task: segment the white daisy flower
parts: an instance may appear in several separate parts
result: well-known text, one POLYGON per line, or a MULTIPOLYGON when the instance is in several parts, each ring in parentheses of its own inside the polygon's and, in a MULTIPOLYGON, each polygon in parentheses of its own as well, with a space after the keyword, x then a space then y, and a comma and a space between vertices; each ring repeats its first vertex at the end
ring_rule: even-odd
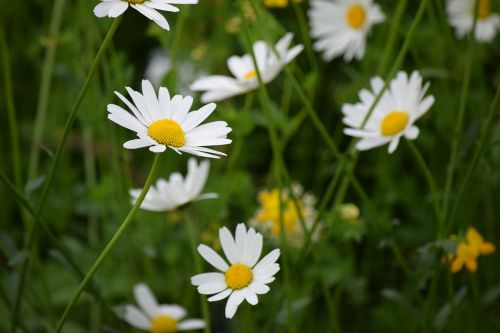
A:
POLYGON ((186 316, 186 310, 181 306, 174 304, 158 304, 156 299, 147 285, 141 283, 134 286, 134 292, 135 298, 139 306, 139 308, 134 305, 128 304, 118 311, 118 315, 129 324, 139 329, 148 331, 152 333, 172 333, 180 331, 199 329, 205 328, 205 320, 197 319, 180 320, 186 316))
POLYGON ((98 17, 117 17, 123 14, 128 9, 129 5, 164 29, 169 30, 169 25, 165 17, 157 11, 178 12, 179 9, 172 5, 183 4, 197 4, 199 0, 99 0, 101 1, 94 9, 94 14, 98 17))
POLYGON ((150 151, 157 153, 164 152, 168 147, 179 153, 184 152, 204 157, 215 158, 226 154, 205 147, 210 146, 226 145, 232 142, 226 135, 233 130, 223 121, 217 121, 199 125, 217 108, 214 103, 208 104, 196 111, 189 112, 193 101, 191 96, 174 95, 171 99, 167 88, 161 87, 157 96, 151 83, 146 80, 142 80, 142 94, 128 87, 125 88, 133 100, 133 104, 118 92, 114 92, 126 105, 132 114, 116 104, 109 104, 107 107, 109 119, 118 124, 137 133, 138 138, 125 142, 124 147, 128 149, 134 149, 148 147, 150 151))
POLYGON ((357 150, 366 150, 389 143, 388 153, 394 152, 402 136, 412 140, 416 139, 419 133, 419 129, 413 123, 427 112, 434 102, 434 96, 424 96, 430 84, 429 81, 422 87, 422 77, 416 70, 409 76, 401 70, 395 79, 393 79, 372 112, 363 129, 362 124, 376 98, 384 86, 384 81, 379 77, 374 77, 371 82, 373 92, 363 89, 359 94, 360 102, 356 104, 344 104, 342 108, 344 124, 350 127, 345 129, 344 134, 361 138, 356 145, 357 150))
POLYGON ((266 293, 271 289, 266 285, 275 280, 274 275, 279 271, 280 267, 276 262, 280 255, 280 249, 274 250, 257 263, 262 251, 263 241, 262 235, 250 227, 247 233, 246 226, 242 223, 236 227, 235 239, 226 227, 219 229, 219 236, 223 251, 228 260, 230 265, 211 248, 203 244, 199 245, 198 251, 205 260, 221 272, 212 272, 195 275, 191 279, 192 284, 196 286, 200 294, 212 295, 207 301, 218 301, 230 297, 226 303, 225 314, 226 318, 232 318, 241 302, 245 300, 252 305, 256 305, 258 301, 257 295, 266 293))
POLYGON ((354 57, 359 60, 362 59, 365 53, 367 36, 370 32, 373 25, 385 21, 385 16, 378 5, 371 0, 311 0, 311 8, 308 13, 310 20, 312 38, 318 39, 314 44, 314 49, 319 52, 323 52, 323 57, 326 62, 342 55, 345 61, 351 61, 354 57))
MULTIPOLYGON (((221 75, 215 75, 201 78, 195 81, 191 86, 191 90, 196 91, 205 91, 201 97, 203 103, 222 100, 256 89, 259 85, 257 74, 251 55, 246 54, 240 57, 238 56, 231 56, 227 62, 228 68, 235 78, 221 75)), ((258 69, 262 79, 263 83, 267 84, 275 78, 283 68, 303 50, 303 45, 298 45, 288 49, 294 34, 288 33, 275 44, 275 47, 278 57, 271 47, 265 41, 258 41, 254 43, 253 50, 256 60, 258 69)))
MULTIPOLYGON (((188 162, 188 170, 185 180, 180 173, 176 172, 171 174, 168 181, 160 178, 156 183, 156 185, 152 185, 140 207, 145 210, 160 212, 170 211, 190 202, 199 200, 216 198, 219 196, 215 193, 208 193, 200 194, 207 180, 209 169, 209 163, 206 159, 198 164, 195 158, 190 158, 188 162)), ((131 189, 129 192, 132 198, 132 204, 135 204, 143 189, 131 189)))
POLYGON ((457 38, 462 38, 473 29, 474 17, 476 17, 475 39, 479 42, 485 43, 490 42, 495 38, 497 30, 500 29, 500 16, 492 12, 491 5, 491 0, 478 0, 476 12, 476 0, 448 0, 446 8, 450 24, 454 27, 457 38))

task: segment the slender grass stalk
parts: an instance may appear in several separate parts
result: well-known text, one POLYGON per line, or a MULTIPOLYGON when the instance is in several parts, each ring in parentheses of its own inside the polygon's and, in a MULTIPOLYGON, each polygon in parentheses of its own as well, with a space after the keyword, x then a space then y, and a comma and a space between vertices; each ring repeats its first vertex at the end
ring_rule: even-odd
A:
POLYGON ((292 1, 292 4, 298 23, 302 39, 304 43, 306 51, 307 56, 313 72, 318 72, 319 67, 312 47, 312 43, 308 29, 308 25, 301 5, 292 1))
POLYGON ((484 128, 482 132, 478 143, 471 161, 457 193, 453 207, 450 213, 449 219, 446 221, 447 225, 453 222, 457 211, 469 183, 470 179, 475 172, 478 165, 480 159, 484 152, 486 144, 486 140, 491 130, 493 123, 493 117, 497 108, 499 102, 500 96, 500 84, 499 84, 496 91, 495 96, 489 110, 486 120, 484 124, 484 128))
MULTIPOLYGON (((448 164, 444 189, 443 206, 442 205, 444 219, 447 220, 448 216, 449 204, 453 183, 455 168, 457 163, 458 151, 465 113, 466 105, 468 97, 472 70, 472 60, 475 49, 474 33, 475 35, 477 17, 474 15, 473 29, 469 35, 468 44, 468 51, 467 49, 464 77, 462 83, 462 87, 460 95, 459 105, 452 141, 450 158, 448 164)), ((476 1, 476 6, 473 13, 477 12, 478 1, 476 1)))
POLYGON ((44 61, 43 63, 41 80, 36 111, 35 121, 33 131, 33 137, 30 154, 28 174, 28 180, 32 180, 37 176, 40 153, 40 146, 42 138, 46 115, 49 98, 56 51, 58 44, 58 37, 61 19, 65 0, 55 0, 53 5, 50 23, 49 32, 44 61))
POLYGON ((420 168, 425 176, 432 194, 432 199, 434 210, 435 215, 438 222, 438 230, 437 235, 438 239, 443 237, 444 225, 444 221, 439 205, 439 198, 436 184, 431 172, 419 150, 411 140, 406 140, 420 168))
MULTIPOLYGON (((121 21, 121 17, 117 17, 113 22, 96 56, 89 72, 74 104, 73 105, 65 124, 63 135, 58 145, 49 174, 44 183, 41 194, 35 209, 35 217, 31 228, 28 233, 27 240, 25 248, 30 251, 33 251, 35 241, 40 219, 36 218, 41 215, 42 211, 47 199, 55 177, 68 135, 74 121, 77 112, 95 74, 101 59, 110 43, 115 32, 121 21)), ((18 317, 20 302, 29 265, 29 257, 24 262, 21 268, 20 278, 16 293, 12 314, 12 323, 11 332, 15 333, 18 322, 18 317)))
MULTIPOLYGON (((187 228, 190 244, 195 265, 196 273, 199 274, 203 272, 202 267, 202 263, 199 255, 197 251, 197 246, 198 240, 196 236, 196 229, 197 229, 193 220, 189 213, 190 212, 185 211, 186 228, 187 228)), ((205 295, 199 294, 200 303, 201 303, 202 313, 205 323, 204 333, 211 333, 211 321, 209 305, 205 295)))
POLYGON ((259 97, 267 118, 267 127, 270 137, 273 154, 274 166, 279 193, 279 209, 280 231, 280 242, 282 249, 282 261, 285 286, 288 296, 286 300, 287 317, 290 319, 288 326, 291 332, 296 332, 296 328, 291 311, 292 310, 291 303, 292 287, 290 281, 290 274, 288 258, 288 248, 283 217, 282 178, 282 171, 285 170, 280 148, 279 141, 271 111, 269 97, 261 76, 255 55, 253 51, 251 39, 247 20, 244 11, 242 0, 238 0, 238 6, 243 27, 244 37, 253 62, 259 84, 259 97))
POLYGON ((19 141, 16 114, 13 93, 12 84, 11 67, 8 47, 3 26, 0 29, 0 43, 5 90, 5 95, 10 137, 12 151, 12 165, 14 177, 14 182, 17 188, 21 188, 21 169, 19 141))
POLYGON ((67 305, 56 327, 53 332, 56 333, 60 332, 72 309, 74 307, 80 296, 90 282, 92 278, 126 230, 133 220, 151 185, 154 179, 159 163, 162 154, 156 154, 150 171, 143 188, 137 200, 128 214, 121 224, 120 226, 94 263, 84 277, 70 301, 67 305))

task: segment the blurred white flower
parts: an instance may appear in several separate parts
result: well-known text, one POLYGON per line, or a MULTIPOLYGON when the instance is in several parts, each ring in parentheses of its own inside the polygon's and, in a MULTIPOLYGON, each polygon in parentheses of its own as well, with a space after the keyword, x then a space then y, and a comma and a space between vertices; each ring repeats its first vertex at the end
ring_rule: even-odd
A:
POLYGON ((422 87, 422 76, 415 70, 409 78, 406 72, 400 71, 396 78, 392 80, 368 119, 364 127, 361 126, 376 98, 383 88, 385 82, 379 77, 372 78, 371 83, 373 93, 364 89, 359 92, 360 103, 354 104, 343 104, 342 111, 344 115, 343 122, 347 127, 343 132, 347 135, 362 138, 355 147, 359 150, 366 150, 389 143, 388 153, 394 152, 402 136, 410 140, 416 139, 419 133, 419 129, 413 123, 426 113, 434 103, 434 96, 424 96, 430 84, 428 82, 422 87))
POLYGON ((228 260, 230 265, 218 254, 211 248, 203 244, 199 245, 198 251, 205 260, 221 272, 212 272, 195 275, 191 279, 192 284, 196 286, 200 294, 213 295, 207 301, 218 301, 230 297, 226 303, 225 314, 226 318, 232 318, 236 312, 239 305, 245 300, 252 305, 256 305, 258 301, 257 295, 266 293, 271 289, 266 285, 275 280, 274 275, 279 271, 280 267, 276 262, 280 255, 280 250, 276 249, 272 251, 257 263, 262 251, 263 241, 262 235, 250 227, 247 233, 246 226, 242 223, 237 226, 234 239, 228 228, 224 227, 219 230, 219 236, 223 251, 228 260))
POLYGON ((139 329, 148 331, 152 333, 171 333, 188 330, 201 329, 205 328, 205 322, 200 319, 192 319, 182 320, 186 315, 186 310, 180 306, 175 304, 170 305, 166 304, 158 304, 156 299, 147 285, 141 283, 134 286, 134 292, 135 298, 139 306, 139 308, 134 305, 128 304, 118 311, 118 315, 129 324, 139 329))
POLYGON ((153 50, 150 54, 144 75, 145 79, 151 82, 154 87, 160 87, 166 75, 170 70, 172 65, 171 60, 167 54, 163 49, 159 48, 153 50))
POLYGON ((450 24, 454 27, 457 38, 462 38, 467 34, 472 31, 475 16, 476 18, 475 39, 479 42, 485 43, 490 42, 495 38, 498 29, 500 29, 500 16, 492 12, 491 4, 491 0, 477 0, 477 11, 475 10, 476 2, 475 0, 448 0, 446 8, 450 24))
POLYGON ((124 147, 128 149, 134 149, 148 147, 150 151, 157 153, 164 152, 168 147, 179 153, 184 152, 204 157, 215 158, 226 154, 205 147, 210 146, 226 145, 232 142, 227 138, 227 134, 233 130, 223 121, 216 121, 200 125, 217 108, 214 103, 207 104, 198 110, 189 112, 193 101, 191 96, 174 95, 171 99, 167 88, 161 87, 157 96, 153 87, 149 81, 142 80, 142 94, 130 88, 125 87, 134 102, 132 103, 118 92, 114 92, 127 106, 132 114, 119 106, 111 103, 107 106, 109 119, 126 128, 135 132, 139 138, 125 142, 124 147))
MULTIPOLYGON (((231 56, 227 62, 228 67, 234 77, 215 75, 201 78, 195 81, 191 86, 191 90, 196 91, 206 91, 202 94, 201 99, 203 103, 222 100, 256 89, 259 85, 257 74, 251 55, 247 54, 240 56, 231 56)), ((253 50, 256 60, 258 69, 262 79, 263 83, 267 84, 275 78, 283 68, 303 50, 303 45, 298 45, 290 49, 288 49, 294 34, 288 33, 278 41, 275 47, 277 55, 273 51, 272 47, 263 41, 258 41, 254 43, 253 50)))
MULTIPOLYGON (((215 193, 207 193, 201 194, 207 179, 209 171, 209 161, 205 160, 197 164, 195 157, 188 160, 188 171, 185 179, 181 174, 176 172, 171 174, 168 181, 160 178, 156 183, 156 185, 152 185, 140 207, 145 210, 160 212, 170 211, 190 202, 199 200, 216 198, 219 196, 215 193)), ((135 204, 143 189, 131 189, 129 192, 132 198, 132 204, 135 204)))
POLYGON ((164 29, 169 30, 169 24, 163 15, 157 11, 178 12, 179 9, 172 5, 183 4, 197 4, 199 0, 99 0, 101 1, 94 9, 94 14, 98 17, 117 17, 123 14, 128 9, 129 5, 164 29))
POLYGON ((313 44, 316 51, 323 52, 323 57, 327 62, 342 55, 345 61, 350 61, 354 58, 358 59, 362 59, 365 53, 367 36, 370 32, 373 25, 383 22, 385 20, 385 16, 377 4, 373 4, 373 0, 311 0, 311 8, 308 13, 310 19, 311 33, 312 37, 318 40, 313 44))

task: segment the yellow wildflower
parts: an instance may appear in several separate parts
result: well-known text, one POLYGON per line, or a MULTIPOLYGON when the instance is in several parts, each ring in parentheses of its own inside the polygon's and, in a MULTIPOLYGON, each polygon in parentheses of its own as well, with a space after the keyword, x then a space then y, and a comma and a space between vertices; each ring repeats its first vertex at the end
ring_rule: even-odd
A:
POLYGON ((289 4, 289 2, 297 3, 301 3, 303 1, 301 0, 263 0, 264 4, 266 7, 275 8, 284 8, 288 6, 289 4))
POLYGON ((493 243, 485 242, 483 238, 475 228, 470 227, 467 232, 466 239, 458 244, 451 266, 451 273, 458 273, 464 266, 471 272, 476 272, 478 267, 477 262, 477 258, 481 255, 485 255, 493 253, 495 250, 495 246, 493 243))

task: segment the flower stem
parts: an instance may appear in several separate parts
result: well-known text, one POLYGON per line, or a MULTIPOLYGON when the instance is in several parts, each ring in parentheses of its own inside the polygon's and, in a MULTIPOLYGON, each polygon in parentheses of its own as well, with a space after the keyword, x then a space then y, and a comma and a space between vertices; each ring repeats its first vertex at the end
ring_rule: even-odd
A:
MULTIPOLYGON (((196 227, 193 220, 190 215, 189 212, 185 212, 184 216, 186 221, 187 229, 190 241, 190 244, 195 265, 196 273, 198 274, 202 273, 202 263, 200 257, 197 252, 197 246, 196 227)), ((199 294, 203 316, 205 323, 204 333, 211 333, 211 323, 210 312, 207 299, 203 294, 199 294)))
POLYGON ((94 275, 101 265, 133 220, 151 185, 154 179, 161 155, 162 154, 156 154, 150 171, 140 195, 127 216, 92 266, 83 279, 67 306, 54 331, 52 332, 56 333, 60 332, 63 327, 65 322, 68 317, 70 312, 78 300, 81 294, 89 283, 94 275))
MULTIPOLYGON (((58 145, 49 174, 44 183, 41 194, 35 209, 35 214, 31 228, 28 233, 27 240, 25 248, 30 251, 33 251, 33 247, 39 225, 40 218, 38 218, 41 214, 54 180, 68 135, 74 121, 77 112, 93 78, 102 57, 105 51, 109 45, 116 30, 122 18, 118 16, 113 22, 96 56, 84 83, 73 105, 66 122, 62 138, 58 145)), ((21 268, 19 282, 17 289, 13 308, 11 332, 15 333, 18 322, 18 317, 20 302, 29 265, 29 256, 24 262, 21 268)))
POLYGON ((50 92, 52 78, 56 51, 58 43, 58 34, 65 0, 55 0, 52 11, 48 39, 42 71, 41 81, 37 105, 35 121, 33 132, 33 136, 29 162, 28 176, 28 180, 34 179, 37 175, 40 151, 40 146, 42 138, 50 92))

